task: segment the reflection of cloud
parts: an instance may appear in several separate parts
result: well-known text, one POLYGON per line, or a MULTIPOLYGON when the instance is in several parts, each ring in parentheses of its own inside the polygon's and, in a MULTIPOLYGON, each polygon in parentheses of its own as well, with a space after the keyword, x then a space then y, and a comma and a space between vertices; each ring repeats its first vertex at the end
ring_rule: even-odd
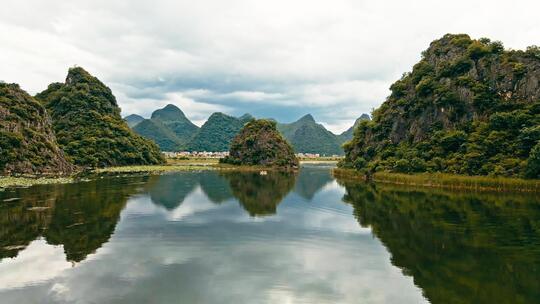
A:
POLYGON ((213 209, 219 206, 211 202, 207 199, 200 186, 198 186, 195 190, 191 192, 189 196, 184 200, 182 204, 172 211, 167 213, 167 219, 175 221, 183 220, 196 214, 197 213, 202 212, 213 209))
MULTIPOLYGON (((360 228, 352 214, 352 206, 342 203, 343 189, 331 183, 319 190, 309 202, 290 192, 281 203, 277 216, 267 216, 264 220, 251 218, 233 198, 217 205, 210 201, 199 186, 189 193, 182 204, 171 211, 154 205, 148 195, 139 195, 130 199, 110 240, 94 255, 76 267, 52 273, 46 293, 42 293, 43 282, 20 290, 12 289, 0 292, 3 299, 4 292, 21 296, 29 294, 40 295, 42 299, 54 295, 54 302, 102 303, 107 302, 136 303, 168 303, 180 300, 186 303, 355 303, 360 300, 372 303, 423 303, 421 292, 414 285, 411 277, 404 277, 399 269, 390 265, 390 256, 382 245, 368 233, 370 229, 360 228)), ((204 172, 200 174, 215 174, 215 172, 204 172)))
POLYGON ((71 268, 71 263, 67 262, 62 246, 53 246, 48 244, 41 238, 31 242, 25 250, 21 251, 17 257, 12 259, 4 259, 0 265, 0 290, 5 289, 19 288, 30 285, 42 283, 52 279, 58 276, 65 270, 71 268))

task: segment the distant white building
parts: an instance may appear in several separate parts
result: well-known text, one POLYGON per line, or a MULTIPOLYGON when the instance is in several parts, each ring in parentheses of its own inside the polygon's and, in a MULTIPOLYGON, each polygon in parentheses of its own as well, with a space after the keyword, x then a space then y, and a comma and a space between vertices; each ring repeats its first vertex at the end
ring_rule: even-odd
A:
POLYGON ((228 151, 221 152, 193 151, 181 151, 177 152, 162 152, 163 155, 168 158, 192 157, 195 158, 221 158, 225 157, 229 155, 228 151))

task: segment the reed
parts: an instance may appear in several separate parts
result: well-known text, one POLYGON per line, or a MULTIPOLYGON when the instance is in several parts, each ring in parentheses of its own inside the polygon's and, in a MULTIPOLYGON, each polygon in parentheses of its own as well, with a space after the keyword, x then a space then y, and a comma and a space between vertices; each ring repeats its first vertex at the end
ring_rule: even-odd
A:
MULTIPOLYGON (((481 176, 468 176, 438 173, 402 174, 400 173, 378 172, 373 175, 373 181, 381 183, 388 183, 404 185, 431 187, 436 187, 452 189, 465 189, 482 191, 517 192, 540 192, 540 180, 528 180, 516 178, 493 177, 481 176)), ((340 169, 338 168, 333 170, 333 175, 339 178, 365 179, 363 174, 350 169, 340 169)))

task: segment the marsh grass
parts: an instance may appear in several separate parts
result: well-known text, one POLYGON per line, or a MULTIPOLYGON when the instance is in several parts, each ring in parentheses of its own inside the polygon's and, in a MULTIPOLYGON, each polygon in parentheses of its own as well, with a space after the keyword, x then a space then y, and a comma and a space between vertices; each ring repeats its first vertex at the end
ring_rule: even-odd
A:
MULTIPOLYGON (((373 181, 381 183, 389 183, 401 185, 419 186, 426 187, 435 187, 451 189, 465 189, 481 191, 520 192, 540 192, 540 180, 528 180, 516 178, 491 177, 483 176, 466 176, 441 173, 402 174, 400 173, 378 172, 373 175, 373 181)), ((333 175, 339 178, 365 179, 363 174, 350 169, 336 169, 333 170, 333 175)))
POLYGON ((0 191, 6 188, 13 187, 29 187, 35 185, 57 184, 61 184, 72 183, 75 179, 71 177, 60 177, 56 178, 50 177, 42 177, 38 178, 34 177, 0 177, 0 191))

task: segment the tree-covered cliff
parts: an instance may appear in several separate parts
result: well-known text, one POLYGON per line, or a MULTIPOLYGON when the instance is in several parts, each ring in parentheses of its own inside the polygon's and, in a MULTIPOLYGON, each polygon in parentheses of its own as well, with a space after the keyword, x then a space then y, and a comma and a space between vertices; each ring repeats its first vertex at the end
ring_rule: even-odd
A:
POLYGON ((143 164, 156 164, 164 161, 158 148, 154 143, 134 133, 120 115, 120 109, 111 90, 95 77, 79 67, 69 69, 65 83, 54 83, 49 85, 48 89, 36 96, 45 106, 52 118, 54 131, 61 147, 76 165, 104 167, 105 166, 143 164))
POLYGON ((500 42, 485 39, 473 40, 467 35, 448 35, 432 43, 412 70, 391 86, 391 96, 372 114, 372 121, 363 121, 356 130, 353 140, 345 145, 346 158, 340 166, 373 171, 421 172, 425 171, 477 175, 492 175, 540 177, 540 64, 540 47, 529 47, 526 51, 506 50, 500 42))
POLYGON ((253 119, 245 125, 236 137, 232 140, 230 151, 230 155, 222 160, 223 162, 238 165, 255 165, 277 167, 295 168, 298 167, 298 160, 295 155, 292 147, 277 130, 275 121, 261 119, 257 120, 253 119))
POLYGON ((16 84, 0 83, 0 175, 21 174, 50 174, 59 175, 72 173, 74 167, 66 159, 63 152, 59 147, 52 127, 51 120, 44 107, 16 84))

